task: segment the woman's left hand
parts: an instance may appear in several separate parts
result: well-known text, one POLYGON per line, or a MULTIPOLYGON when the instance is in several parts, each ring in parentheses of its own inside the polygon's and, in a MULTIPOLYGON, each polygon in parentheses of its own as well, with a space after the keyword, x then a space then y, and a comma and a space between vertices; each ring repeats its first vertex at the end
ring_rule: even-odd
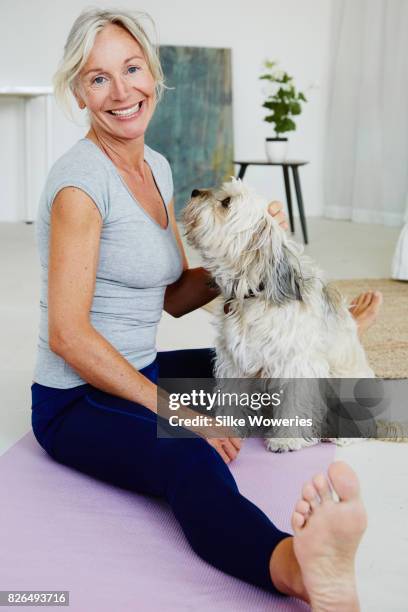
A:
POLYGON ((272 201, 268 207, 268 211, 278 223, 282 229, 287 230, 289 226, 287 222, 285 213, 283 211, 283 204, 278 201, 272 201))

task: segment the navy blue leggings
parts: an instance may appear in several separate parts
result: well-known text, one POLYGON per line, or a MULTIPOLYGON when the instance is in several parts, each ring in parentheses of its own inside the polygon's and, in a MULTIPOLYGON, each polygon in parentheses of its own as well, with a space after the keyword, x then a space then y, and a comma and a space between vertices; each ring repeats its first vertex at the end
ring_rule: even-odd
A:
MULTIPOLYGON (((225 572, 274 593, 278 593, 270 578, 269 563, 272 552, 278 543, 291 534, 280 531, 261 510, 241 494, 229 469, 215 449, 200 437, 184 438, 157 438, 156 414, 144 406, 104 392, 88 384, 69 389, 58 389, 34 383, 32 387, 32 425, 34 434, 39 443, 54 460, 99 479, 136 492, 167 499, 193 550, 207 562, 225 572)), ((155 383, 159 372, 161 377, 210 378, 212 374, 213 351, 209 348, 177 351, 159 352, 155 362, 140 371, 155 383)))

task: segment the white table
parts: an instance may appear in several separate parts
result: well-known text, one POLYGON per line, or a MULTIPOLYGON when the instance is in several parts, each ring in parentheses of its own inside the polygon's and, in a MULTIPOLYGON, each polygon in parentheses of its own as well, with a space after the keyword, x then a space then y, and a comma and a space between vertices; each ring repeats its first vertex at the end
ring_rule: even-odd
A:
POLYGON ((0 97, 12 97, 24 99, 24 182, 25 204, 25 219, 26 223, 32 223, 35 217, 35 209, 33 205, 32 191, 32 166, 31 151, 32 145, 30 136, 31 120, 31 108, 30 103, 35 98, 44 97, 45 126, 45 170, 47 173, 51 163, 52 148, 51 117, 51 98, 54 89, 50 86, 29 87, 7 86, 0 86, 0 97))

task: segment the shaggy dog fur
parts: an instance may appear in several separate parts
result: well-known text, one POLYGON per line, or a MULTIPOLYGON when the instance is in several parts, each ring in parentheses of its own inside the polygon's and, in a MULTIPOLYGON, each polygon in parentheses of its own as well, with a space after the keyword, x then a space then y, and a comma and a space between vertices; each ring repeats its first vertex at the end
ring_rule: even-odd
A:
MULTIPOLYGON (((220 378, 316 379, 337 378, 361 379, 374 377, 358 337, 356 324, 344 299, 336 289, 326 282, 323 274, 310 258, 304 255, 302 247, 290 239, 267 210, 267 201, 253 192, 239 180, 233 179, 215 190, 195 190, 185 209, 183 218, 189 243, 200 251, 206 268, 212 275, 220 289, 224 299, 216 318, 217 333, 215 375, 220 378)), ((266 439, 267 449, 274 451, 294 450, 317 443, 321 437, 322 411, 303 397, 301 402, 290 403, 292 411, 300 416, 314 417, 315 431, 306 437, 299 428, 298 437, 283 437, 284 431, 274 431, 274 437, 266 439)), ((342 444, 351 438, 325 438, 342 444)))

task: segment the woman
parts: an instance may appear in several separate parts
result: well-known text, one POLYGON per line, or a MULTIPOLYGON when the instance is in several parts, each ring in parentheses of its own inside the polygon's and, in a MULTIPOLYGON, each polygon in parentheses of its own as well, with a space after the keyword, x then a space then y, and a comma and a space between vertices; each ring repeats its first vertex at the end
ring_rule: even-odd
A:
MULTIPOLYGON (((321 474, 305 484, 291 520, 295 536, 281 531, 253 504, 241 495, 227 465, 239 452, 241 441, 235 438, 208 439, 199 435, 189 438, 156 438, 157 377, 211 377, 211 349, 155 353, 155 333, 163 308, 176 318, 210 301, 217 294, 204 268, 189 269, 175 221, 171 170, 165 158, 144 144, 144 136, 164 84, 158 56, 137 19, 131 14, 94 9, 79 15, 68 37, 63 61, 55 77, 56 96, 62 99, 72 91, 79 106, 89 112, 90 132, 54 164, 46 183, 38 215, 37 236, 43 270, 39 343, 32 395, 32 425, 38 441, 55 460, 103 480, 137 491, 167 499, 193 549, 204 559, 225 572, 273 592, 296 596, 310 603, 313 609, 358 609, 353 566, 355 552, 367 522, 356 475, 344 462, 332 463, 328 473, 341 502, 335 503, 331 497, 327 477, 321 474), (218 516, 216 529, 209 516, 218 516)), ((376 314, 375 295, 360 297, 354 309, 362 324, 376 314)), ((280 204, 270 207, 279 222, 286 224, 280 204)))

